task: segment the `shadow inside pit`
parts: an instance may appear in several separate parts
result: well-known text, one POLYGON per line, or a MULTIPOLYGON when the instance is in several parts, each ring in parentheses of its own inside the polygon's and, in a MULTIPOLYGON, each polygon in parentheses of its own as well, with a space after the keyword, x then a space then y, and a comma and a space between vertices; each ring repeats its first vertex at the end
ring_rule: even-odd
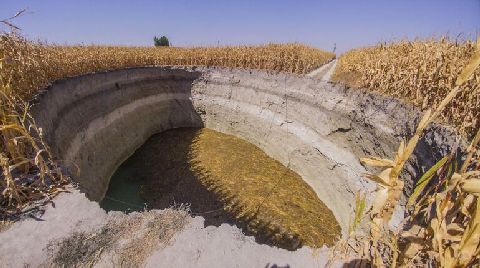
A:
POLYGON ((153 135, 128 159, 119 167, 111 178, 109 187, 105 197, 100 204, 106 211, 137 211, 146 209, 163 209, 182 204, 189 204, 192 215, 205 217, 205 226, 219 226, 223 223, 239 226, 234 218, 223 210, 223 205, 212 192, 203 186, 192 171, 189 162, 189 156, 193 140, 199 128, 181 128, 169 130, 153 135))
POLYGON ((343 268, 368 268, 372 267, 371 263, 368 260, 364 259, 354 259, 350 261, 343 264, 342 267, 343 268))

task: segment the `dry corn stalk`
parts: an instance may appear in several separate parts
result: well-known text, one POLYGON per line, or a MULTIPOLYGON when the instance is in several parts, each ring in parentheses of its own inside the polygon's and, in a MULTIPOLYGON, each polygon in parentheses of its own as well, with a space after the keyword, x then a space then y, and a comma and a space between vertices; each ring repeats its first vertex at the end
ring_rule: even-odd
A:
POLYGON ((58 188, 68 181, 63 175, 53 158, 43 140, 41 129, 37 128, 33 119, 28 112, 29 107, 27 103, 16 97, 14 83, 20 74, 14 70, 26 62, 14 62, 3 44, 0 48, 0 132, 1 140, 0 165, 2 169, 0 180, 0 220, 13 214, 17 213, 31 201, 50 197, 56 193, 58 188))
MULTIPOLYGON (((416 146, 425 128, 439 115, 458 93, 463 85, 467 82, 480 64, 480 38, 477 42, 477 49, 469 63, 458 77, 454 87, 440 103, 433 112, 429 109, 424 114, 413 136, 406 143, 402 141, 398 149, 394 160, 373 157, 360 159, 364 164, 383 168, 379 174, 366 174, 367 178, 377 182, 377 190, 371 213, 371 245, 370 252, 373 257, 373 264, 377 266, 385 266, 379 243, 385 243, 381 240, 389 231, 387 225, 391 218, 394 209, 400 199, 404 184, 399 177, 401 170, 416 146)), ((474 217, 468 222, 468 227, 464 230, 461 244, 457 247, 449 246, 445 247, 444 240, 447 229, 445 222, 448 210, 457 204, 449 198, 452 194, 453 190, 460 186, 463 191, 468 190, 474 195, 480 186, 477 179, 479 171, 470 172, 466 171, 472 157, 474 148, 476 148, 480 134, 477 134, 469 148, 467 159, 459 173, 454 173, 446 191, 435 195, 436 201, 436 216, 429 225, 433 231, 435 242, 433 247, 437 252, 437 262, 444 267, 451 267, 451 265, 465 265, 469 263, 477 250, 479 240, 477 218, 478 212, 473 213, 474 217)), ((385 245, 390 250, 387 254, 393 256, 390 265, 394 265, 397 259, 395 255, 398 249, 389 245, 385 245)), ((477 205, 476 210, 480 209, 477 205)))
POLYGON ((427 184, 435 177, 438 182, 431 187, 425 188, 422 183, 417 183, 416 191, 423 193, 422 197, 418 195, 410 197, 409 204, 414 209, 412 214, 407 219, 407 229, 401 234, 407 245, 402 257, 405 262, 425 264, 421 258, 431 258, 439 267, 465 267, 479 261, 478 256, 480 245, 478 227, 480 223, 480 208, 479 204, 480 184, 480 171, 474 169, 469 171, 468 167, 474 164, 468 156, 474 152, 480 139, 480 129, 468 148, 466 160, 459 170, 454 155, 445 157, 427 172, 434 174, 425 180, 427 184))

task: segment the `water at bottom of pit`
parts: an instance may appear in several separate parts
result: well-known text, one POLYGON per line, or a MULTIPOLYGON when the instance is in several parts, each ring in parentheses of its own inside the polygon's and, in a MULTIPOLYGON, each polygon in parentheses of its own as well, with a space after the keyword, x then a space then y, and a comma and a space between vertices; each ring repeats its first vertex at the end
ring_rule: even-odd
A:
POLYGON ((254 235, 258 242, 290 249, 295 249, 302 245, 319 246, 324 244, 331 245, 340 234, 340 229, 332 213, 318 198, 312 189, 302 180, 300 176, 267 155, 256 146, 236 137, 204 128, 182 128, 170 130, 154 135, 117 169, 111 179, 107 193, 100 206, 108 211, 137 211, 145 209, 162 209, 181 204, 189 204, 192 215, 205 217, 205 225, 219 226, 224 223, 239 226, 247 235, 254 235))

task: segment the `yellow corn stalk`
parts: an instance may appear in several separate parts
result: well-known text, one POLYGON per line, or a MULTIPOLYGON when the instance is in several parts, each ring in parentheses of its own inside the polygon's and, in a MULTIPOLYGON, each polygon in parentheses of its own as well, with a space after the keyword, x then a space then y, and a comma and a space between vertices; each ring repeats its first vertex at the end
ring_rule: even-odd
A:
MULTIPOLYGON (((376 182, 378 186, 371 213, 371 233, 373 261, 376 266, 384 266, 383 260, 377 247, 382 235, 389 232, 386 226, 390 220, 394 209, 398 204, 402 193, 404 183, 399 178, 400 172, 416 146, 425 128, 439 115, 458 93, 463 85, 468 81, 480 64, 480 39, 479 37, 477 48, 470 61, 458 77, 454 87, 439 104, 433 112, 429 109, 424 114, 413 136, 406 143, 402 141, 398 149, 394 160, 382 159, 374 157, 360 159, 365 164, 384 168, 379 174, 366 174, 366 177, 376 182)), ((434 234, 434 248, 438 251, 437 260, 443 267, 452 267, 457 264, 464 265, 469 263, 477 250, 480 234, 477 229, 477 213, 475 212, 473 217, 464 233, 459 247, 449 246, 444 245, 447 232, 446 219, 449 207, 453 208, 455 201, 449 199, 449 192, 436 195, 436 217, 430 224, 434 234)), ((466 172, 470 160, 480 138, 480 129, 468 150, 467 162, 464 163, 460 174, 454 173, 449 184, 450 193, 459 185, 467 193, 476 194, 479 186, 477 178, 480 172, 466 172)), ((392 249, 394 253, 398 249, 392 249)), ((480 209, 477 205, 476 210, 480 209)))

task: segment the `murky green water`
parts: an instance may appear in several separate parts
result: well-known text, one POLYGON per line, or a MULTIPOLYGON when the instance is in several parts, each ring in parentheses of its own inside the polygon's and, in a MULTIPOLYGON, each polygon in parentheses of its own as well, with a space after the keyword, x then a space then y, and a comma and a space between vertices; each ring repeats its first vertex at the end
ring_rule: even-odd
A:
POLYGON ((189 204, 192 214, 204 216, 206 225, 218 226, 223 223, 235 224, 249 234, 255 235, 258 241, 289 249, 294 249, 302 245, 307 245, 315 247, 325 244, 331 245, 340 233, 340 228, 332 213, 300 176, 267 155, 257 147, 239 138, 207 129, 182 128, 166 131, 153 136, 126 161, 120 166, 111 179, 108 191, 101 205, 106 210, 129 211, 147 209, 161 209, 182 204, 189 204))
POLYGON ((138 179, 135 172, 136 171, 132 166, 136 163, 132 163, 131 158, 125 162, 117 169, 110 182, 108 190, 105 197, 100 204, 101 207, 107 211, 121 211, 128 212, 142 210, 146 207, 146 203, 144 199, 141 195, 141 191, 142 181, 138 179))
POLYGON ((166 131, 153 136, 119 167, 112 177, 105 197, 99 205, 107 211, 123 211, 128 212, 146 209, 161 209, 188 204, 193 215, 199 215, 205 217, 205 224, 218 226, 224 223, 236 224, 236 220, 223 210, 223 205, 213 192, 207 189, 192 171, 192 167, 189 161, 193 140, 199 135, 199 130, 195 128, 183 128, 166 131))

